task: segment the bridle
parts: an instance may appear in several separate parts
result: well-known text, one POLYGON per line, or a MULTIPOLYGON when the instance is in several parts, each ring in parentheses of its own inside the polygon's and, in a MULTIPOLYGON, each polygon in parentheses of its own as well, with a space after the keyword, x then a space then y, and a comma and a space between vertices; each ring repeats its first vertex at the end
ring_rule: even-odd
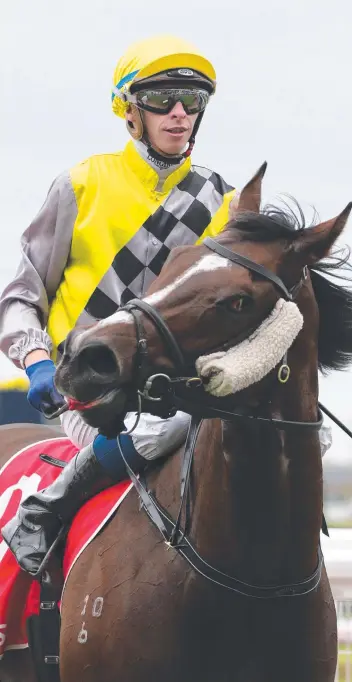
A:
MULTIPOLYGON (((134 320, 136 335, 136 351, 132 382, 137 387, 141 397, 147 401, 157 402, 166 401, 168 407, 164 406, 163 413, 152 411, 160 416, 173 416, 178 409, 185 411, 192 415, 207 418, 220 418, 229 421, 254 421, 260 424, 270 424, 281 430, 290 430, 298 427, 310 430, 319 430, 323 420, 320 408, 318 408, 318 420, 314 422, 294 421, 269 418, 249 414, 244 410, 237 412, 221 409, 213 404, 192 405, 192 398, 180 397, 176 392, 177 387, 184 386, 189 389, 198 388, 203 383, 200 378, 187 375, 190 365, 171 331, 157 310, 144 300, 134 299, 120 309, 131 314, 134 320), (146 335, 143 322, 143 314, 152 321, 168 351, 169 357, 172 361, 176 377, 172 378, 165 373, 159 374, 152 374, 152 367, 148 361, 148 349, 146 335), (154 398, 151 392, 155 381, 159 383, 159 396, 154 398), (164 412, 170 408, 170 412, 164 412)), ((228 249, 211 238, 205 238, 203 244, 217 254, 258 274, 265 279, 272 282, 286 300, 294 301, 307 277, 306 267, 299 282, 288 290, 281 278, 263 266, 247 258, 228 249)))
MULTIPOLYGON (((179 511, 175 522, 148 489, 142 477, 137 477, 126 460, 118 439, 117 442, 128 473, 141 499, 142 505, 151 520, 163 537, 166 544, 174 549, 185 558, 195 571, 213 583, 245 596, 262 599, 304 595, 318 588, 321 576, 323 559, 319 545, 317 567, 310 577, 300 582, 288 585, 260 586, 246 583, 224 573, 207 563, 196 551, 187 536, 190 525, 190 504, 191 472, 196 442, 203 419, 216 417, 228 421, 245 421, 260 424, 264 423, 276 429, 285 431, 298 428, 318 431, 322 423, 322 412, 318 406, 318 420, 314 422, 301 422, 267 418, 249 414, 244 411, 223 410, 213 405, 195 404, 195 401, 178 395, 177 388, 181 386, 190 389, 201 384, 199 377, 181 376, 186 373, 189 365, 173 334, 159 313, 149 304, 142 300, 133 299, 121 309, 132 314, 135 326, 137 346, 135 360, 133 383, 137 387, 139 399, 139 411, 141 411, 142 399, 150 406, 150 411, 163 417, 172 416, 179 409, 187 412, 192 415, 191 423, 186 441, 181 473, 181 490, 179 511), (148 349, 146 335, 143 323, 143 316, 147 316, 153 323, 165 345, 177 376, 173 378, 165 373, 151 375, 151 367, 148 361, 148 349), (153 390, 158 383, 158 395, 153 394, 153 390), (185 515, 184 528, 180 526, 185 515)), ((296 297, 307 276, 306 268, 298 284, 288 290, 281 278, 266 268, 243 256, 234 252, 210 238, 206 238, 203 242, 205 246, 219 255, 258 274, 268 281, 272 282, 286 300, 293 301, 296 297)))

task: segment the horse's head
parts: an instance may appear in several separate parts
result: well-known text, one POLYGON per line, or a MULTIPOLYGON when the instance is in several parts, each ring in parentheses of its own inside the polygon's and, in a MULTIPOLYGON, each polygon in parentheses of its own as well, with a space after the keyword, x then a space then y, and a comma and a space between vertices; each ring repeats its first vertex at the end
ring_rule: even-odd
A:
MULTIPOLYGON (((151 287, 145 301, 167 325, 187 361, 185 365, 191 372, 199 356, 234 346, 248 337, 267 317, 285 291, 299 293, 297 300, 312 300, 312 305, 305 309, 316 342, 319 323, 315 301, 309 279, 305 280, 304 272, 327 255, 344 228, 352 207, 350 203, 338 217, 304 230, 290 213, 273 208, 260 212, 262 178, 266 168, 265 163, 242 191, 239 200, 230 212, 230 221, 215 242, 225 249, 222 254, 210 249, 204 244, 173 249, 158 278, 151 287), (236 262, 226 257, 226 248, 238 255, 243 262, 236 262), (244 258, 260 267, 256 269, 246 266, 244 258)), ((114 414, 122 414, 126 407, 126 398, 139 373, 136 364, 137 349, 135 320, 130 312, 122 310, 87 330, 76 330, 68 336, 63 357, 57 369, 56 382, 59 389, 65 394, 85 403, 95 403, 83 415, 90 424, 100 425, 114 414)), ((159 371, 176 372, 170 347, 152 318, 142 312, 138 313, 147 342, 149 375, 159 371)))

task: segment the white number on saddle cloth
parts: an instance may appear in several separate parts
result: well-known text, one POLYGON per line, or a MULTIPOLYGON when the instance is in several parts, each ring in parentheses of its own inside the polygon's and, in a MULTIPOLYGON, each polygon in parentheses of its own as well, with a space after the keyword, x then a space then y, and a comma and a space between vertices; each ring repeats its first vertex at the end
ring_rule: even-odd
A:
POLYGON ((6 624, 0 624, 0 648, 1 650, 4 645, 6 640, 6 633, 5 633, 7 626, 6 624))
MULTIPOLYGON (((0 520, 3 517, 12 497, 13 493, 19 490, 21 491, 21 499, 19 503, 33 493, 38 491, 39 485, 41 480, 41 476, 35 473, 34 473, 29 476, 24 475, 13 485, 7 488, 0 496, 0 520)), ((1 562, 8 548, 7 544, 2 540, 0 535, 0 562, 1 562)), ((0 647, 1 645, 1 633, 0 631, 0 647)), ((0 626, 0 628, 4 626, 0 626)))

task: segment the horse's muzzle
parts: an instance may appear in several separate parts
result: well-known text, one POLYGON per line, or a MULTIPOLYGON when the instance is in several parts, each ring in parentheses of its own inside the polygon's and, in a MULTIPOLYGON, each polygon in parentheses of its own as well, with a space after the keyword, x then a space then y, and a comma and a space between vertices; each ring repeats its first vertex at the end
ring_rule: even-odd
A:
POLYGON ((65 348, 62 358, 58 364, 55 376, 55 383, 58 390, 65 395, 73 398, 83 403, 96 401, 107 394, 119 389, 120 372, 117 360, 112 350, 105 344, 95 342, 71 353, 69 348, 65 348))
POLYGON ((56 387, 61 393, 77 402, 74 408, 78 410, 86 422, 93 427, 98 427, 104 435, 112 436, 124 429, 122 419, 126 412, 126 393, 120 386, 120 373, 118 363, 112 350, 104 344, 99 342, 95 342, 85 346, 80 349, 76 347, 74 352, 71 346, 66 345, 63 355, 57 367, 55 378, 56 387))

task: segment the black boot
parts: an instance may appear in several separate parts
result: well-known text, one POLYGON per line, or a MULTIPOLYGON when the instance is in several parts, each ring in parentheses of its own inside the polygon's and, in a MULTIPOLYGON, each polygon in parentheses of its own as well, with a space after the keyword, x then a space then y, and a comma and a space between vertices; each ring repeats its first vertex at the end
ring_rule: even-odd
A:
POLYGON ((95 494, 113 483, 107 479, 106 473, 96 459, 92 443, 84 448, 68 463, 55 481, 47 488, 30 496, 20 505, 16 516, 7 523, 1 530, 2 536, 15 556, 21 568, 37 578, 41 574, 54 547, 74 515, 83 504, 95 494))

